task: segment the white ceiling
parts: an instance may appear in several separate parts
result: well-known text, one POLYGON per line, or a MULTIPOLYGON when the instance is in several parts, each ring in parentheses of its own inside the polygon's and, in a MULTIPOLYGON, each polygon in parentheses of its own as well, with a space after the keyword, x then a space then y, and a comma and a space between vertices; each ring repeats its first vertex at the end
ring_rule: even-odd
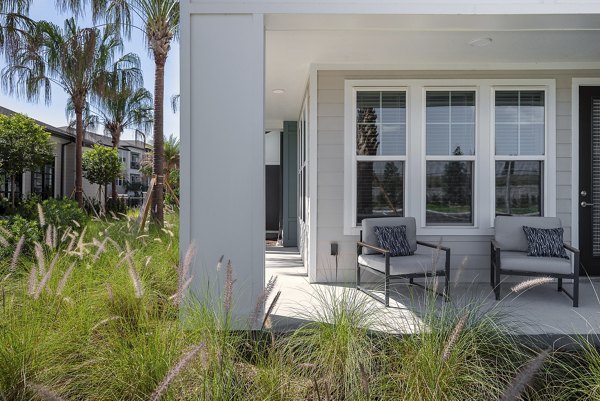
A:
POLYGON ((548 68, 547 63, 554 63, 554 67, 579 66, 600 68, 600 15, 548 15, 544 16, 508 15, 497 16, 477 15, 424 16, 418 15, 268 15, 266 19, 266 107, 265 116, 267 129, 280 129, 283 120, 297 120, 311 64, 340 64, 395 69, 427 68, 472 69, 498 68, 504 64, 510 68, 535 68, 537 64, 545 63, 541 68, 548 68), (490 37, 494 41, 487 47, 473 47, 468 44, 472 39, 490 37), (274 94, 272 89, 285 89, 285 94, 274 94))

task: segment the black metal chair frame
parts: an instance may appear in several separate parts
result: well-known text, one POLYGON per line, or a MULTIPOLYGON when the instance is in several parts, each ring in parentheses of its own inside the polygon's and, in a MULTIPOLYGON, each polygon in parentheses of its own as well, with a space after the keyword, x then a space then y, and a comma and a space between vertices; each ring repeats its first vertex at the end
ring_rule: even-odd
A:
POLYGON ((578 307, 579 301, 579 277, 580 255, 580 251, 576 248, 564 243, 564 248, 572 253, 574 261, 572 274, 545 273, 541 272, 521 271, 502 269, 501 262, 501 249, 498 243, 492 238, 491 245, 490 283, 494 291, 496 301, 500 299, 501 287, 501 275, 529 276, 538 277, 549 277, 558 279, 558 292, 563 292, 573 301, 573 307, 578 307), (563 288, 562 279, 573 279, 573 293, 571 294, 563 288))
POLYGON ((390 274, 390 251, 374 245, 366 243, 362 241, 362 230, 360 236, 360 240, 357 244, 357 267, 356 288, 379 302, 383 303, 387 307, 389 307, 389 297, 391 280, 402 279, 409 279, 409 285, 415 285, 443 297, 445 301, 449 301, 450 256, 450 248, 421 241, 417 241, 417 244, 445 252, 445 266, 444 270, 431 271, 424 273, 416 273, 393 275, 390 274), (383 275, 385 279, 384 284, 384 299, 361 285, 361 267, 369 270, 369 271, 378 275, 383 275), (358 258, 362 253, 363 247, 384 255, 385 259, 385 272, 382 272, 369 266, 358 263, 358 258), (424 278, 439 277, 441 276, 445 277, 444 292, 440 293, 426 286, 414 282, 414 278, 424 278))

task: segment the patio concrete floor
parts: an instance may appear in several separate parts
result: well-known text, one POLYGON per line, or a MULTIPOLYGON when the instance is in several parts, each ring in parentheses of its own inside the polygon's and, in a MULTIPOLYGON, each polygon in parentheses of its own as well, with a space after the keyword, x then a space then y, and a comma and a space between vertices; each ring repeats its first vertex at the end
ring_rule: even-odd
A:
MULTIPOLYGON (((600 334, 600 281, 582 278, 580 284, 580 306, 573 309, 571 300, 564 294, 556 292, 556 284, 547 284, 533 287, 521 293, 512 293, 511 288, 515 283, 504 283, 501 301, 495 300, 489 283, 450 283, 451 305, 461 307, 470 304, 476 304, 485 310, 497 311, 506 317, 506 323, 512 325, 519 334, 538 337, 546 341, 555 341, 562 337, 600 334)), ((318 298, 325 298, 330 301, 345 294, 363 297, 371 309, 374 319, 378 323, 374 329, 403 334, 413 333, 420 325, 420 316, 424 309, 425 292, 420 288, 400 283, 393 286, 389 308, 385 308, 382 304, 354 289, 353 285, 309 284, 300 256, 295 248, 272 247, 266 249, 266 279, 277 275, 277 284, 274 294, 281 289, 281 296, 272 315, 273 329, 284 331, 292 329, 303 322, 322 319, 317 316, 324 310, 318 298)), ((565 283, 565 287, 569 292, 572 286, 565 283)), ((443 301, 438 297, 437 303, 441 306, 443 301)))

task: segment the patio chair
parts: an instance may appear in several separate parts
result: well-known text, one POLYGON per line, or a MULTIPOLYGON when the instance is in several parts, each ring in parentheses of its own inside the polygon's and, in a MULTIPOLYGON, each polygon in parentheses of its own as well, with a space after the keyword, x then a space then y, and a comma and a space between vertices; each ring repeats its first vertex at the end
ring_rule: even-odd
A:
MULTIPOLYGON (((529 256, 528 240, 523 227, 550 229, 562 228, 560 218, 550 217, 497 216, 495 220, 495 235, 491 242, 491 271, 490 283, 494 290, 496 300, 500 300, 501 288, 501 275, 550 277, 558 279, 558 291, 563 292, 573 301, 573 307, 578 307, 579 291, 579 265, 580 255, 579 250, 565 243, 555 245, 555 249, 564 253, 563 257, 555 256, 529 256), (563 279, 573 279, 573 294, 567 292, 563 287, 563 279), (564 257, 566 253, 563 248, 572 254, 572 258, 568 259, 564 257)), ((536 254, 546 254, 547 250, 540 253, 538 244, 534 246, 536 254)), ((541 246, 546 248, 552 245, 546 243, 541 246)), ((563 235, 561 230, 558 239, 563 235)))
POLYGON ((434 292, 448 300, 449 292, 450 260, 450 248, 416 240, 416 223, 413 217, 385 217, 383 218, 371 218, 362 220, 362 229, 360 235, 360 240, 357 244, 357 289, 365 293, 386 306, 389 306, 390 281, 397 279, 409 279, 409 284, 418 286, 434 292), (400 227, 405 226, 405 238, 410 248, 409 255, 403 256, 391 256, 391 251, 381 246, 376 233, 376 227, 400 227), (376 295, 370 290, 361 285, 361 267, 379 276, 384 275, 384 299, 376 295), (414 282, 414 278, 426 278, 443 276, 445 279, 444 290, 442 294, 424 285, 414 282), (434 249, 439 253, 432 254, 415 254, 418 245, 434 249), (440 257, 441 252, 445 252, 445 258, 440 257))

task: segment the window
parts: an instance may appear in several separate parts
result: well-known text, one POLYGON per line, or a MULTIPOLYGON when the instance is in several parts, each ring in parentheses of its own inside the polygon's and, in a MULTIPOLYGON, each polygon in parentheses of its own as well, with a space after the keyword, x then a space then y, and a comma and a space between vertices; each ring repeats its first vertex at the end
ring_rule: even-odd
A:
POLYGON ((140 154, 136 153, 131 153, 131 159, 130 168, 138 170, 140 167, 140 154))
POLYGON ((116 185, 119 186, 123 186, 124 184, 124 178, 122 177, 118 177, 116 180, 116 185))
POLYGON ((44 167, 32 172, 31 175, 31 193, 35 194, 39 196, 43 199, 47 199, 54 196, 54 188, 55 174, 54 161, 45 165, 44 167))
POLYGON ((427 226, 450 225, 474 225, 473 196, 474 190, 473 186, 474 178, 476 121, 475 116, 475 91, 449 91, 427 90, 425 104, 426 110, 425 124, 426 134, 426 214, 425 218, 427 226))
POLYGON ((546 129, 545 90, 496 90, 494 94, 495 167, 495 215, 516 215, 539 216, 544 214, 543 203, 544 162, 546 157, 545 146, 546 129))
MULTIPOLYGON (((343 210, 345 235, 359 234, 361 220, 366 217, 391 216, 415 216, 419 235, 492 235, 495 215, 555 215, 556 211, 556 168, 555 122, 556 82, 551 79, 366 79, 345 81, 344 104, 344 187, 343 210)), ((335 157, 325 145, 320 158, 335 157)))
POLYGON ((141 183, 141 176, 138 174, 130 174, 130 182, 133 184, 137 184, 141 183))
MULTIPOLYGON (((5 198, 11 200, 13 192, 12 181, 11 177, 0 173, 0 194, 5 198)), ((22 196, 22 174, 17 174, 14 178, 14 188, 15 186, 14 195, 16 201, 20 201, 22 196)))
POLYGON ((355 197, 356 201, 354 210, 355 223, 358 227, 364 218, 383 216, 404 216, 404 177, 406 154, 406 91, 392 90, 361 90, 356 92, 356 100, 354 134, 355 139, 354 166, 356 179, 355 184, 355 197))
POLYGON ((302 223, 306 223, 308 202, 307 195, 307 180, 308 168, 307 157, 308 145, 307 147, 308 136, 306 120, 306 111, 305 113, 306 106, 304 106, 298 124, 298 133, 297 137, 298 143, 298 179, 297 183, 298 187, 298 217, 302 223))
POLYGON ((119 153, 119 160, 123 163, 125 164, 126 162, 126 156, 125 151, 123 151, 119 150, 118 155, 119 153))

